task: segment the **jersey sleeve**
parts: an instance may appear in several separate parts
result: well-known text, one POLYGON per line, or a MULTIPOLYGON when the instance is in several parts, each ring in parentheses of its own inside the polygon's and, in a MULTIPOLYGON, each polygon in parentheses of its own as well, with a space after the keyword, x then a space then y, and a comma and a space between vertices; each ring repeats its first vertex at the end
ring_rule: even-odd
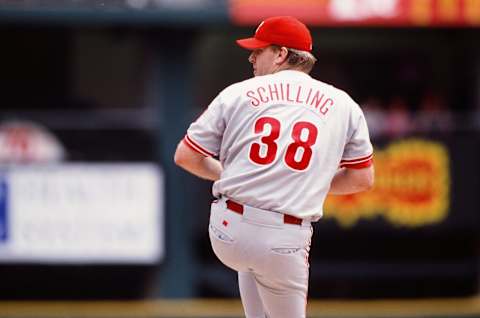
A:
POLYGON ((225 122, 223 118, 223 107, 220 95, 218 95, 210 104, 208 107, 189 127, 183 141, 186 145, 195 151, 205 156, 209 156, 213 157, 218 156, 219 151, 222 139, 223 132, 225 128, 225 122))
POLYGON ((373 164, 373 147, 370 140, 367 124, 363 113, 357 104, 351 114, 348 134, 349 138, 346 143, 340 165, 342 167, 353 169, 360 169, 368 167, 373 164))

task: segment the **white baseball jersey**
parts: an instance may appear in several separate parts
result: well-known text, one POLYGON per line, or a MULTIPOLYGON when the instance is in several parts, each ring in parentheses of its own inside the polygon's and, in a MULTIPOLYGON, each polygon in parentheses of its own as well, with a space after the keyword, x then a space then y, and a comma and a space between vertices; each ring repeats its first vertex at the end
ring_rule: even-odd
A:
POLYGON ((343 91, 314 79, 304 72, 285 70, 270 75, 258 76, 232 85, 223 90, 212 102, 207 109, 189 128, 183 141, 194 150, 206 156, 218 157, 224 169, 219 180, 213 184, 213 195, 217 197, 225 196, 240 203, 263 209, 289 214, 304 219, 316 220, 322 216, 322 207, 332 179, 339 167, 356 168, 368 167, 371 163, 373 150, 369 137, 367 125, 363 113, 358 105, 343 91))

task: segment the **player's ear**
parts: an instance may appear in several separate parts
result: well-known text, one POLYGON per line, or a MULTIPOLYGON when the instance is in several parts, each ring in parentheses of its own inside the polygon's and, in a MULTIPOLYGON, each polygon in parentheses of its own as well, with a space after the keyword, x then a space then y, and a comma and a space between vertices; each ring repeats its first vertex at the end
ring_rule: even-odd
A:
POLYGON ((279 47, 276 52, 275 57, 275 62, 277 65, 281 65, 282 64, 287 60, 289 52, 287 48, 285 47, 279 47))

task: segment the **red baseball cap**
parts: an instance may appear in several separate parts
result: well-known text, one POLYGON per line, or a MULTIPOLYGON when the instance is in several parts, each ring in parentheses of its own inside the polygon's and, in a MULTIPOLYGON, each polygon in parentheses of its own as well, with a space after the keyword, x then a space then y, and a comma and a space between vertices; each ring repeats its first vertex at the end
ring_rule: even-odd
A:
POLYGON ((279 16, 266 19, 260 23, 256 30, 254 37, 237 40, 236 43, 240 46, 246 49, 253 50, 266 47, 270 45, 277 45, 309 52, 312 52, 312 38, 307 26, 294 17, 288 16, 279 16))

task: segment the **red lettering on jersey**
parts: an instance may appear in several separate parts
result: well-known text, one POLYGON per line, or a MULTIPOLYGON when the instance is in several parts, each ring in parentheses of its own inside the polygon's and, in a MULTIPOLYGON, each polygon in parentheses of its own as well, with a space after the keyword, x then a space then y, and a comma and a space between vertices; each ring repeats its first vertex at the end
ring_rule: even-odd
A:
POLYGON ((286 84, 287 90, 287 94, 286 98, 287 96, 287 101, 292 102, 294 102, 294 100, 290 98, 290 84, 286 84))
POLYGON ((309 104, 310 96, 311 98, 312 88, 310 88, 307 98, 305 102, 305 104, 309 105, 307 104, 309 104))
POLYGON ((260 100, 258 100, 255 96, 255 92, 250 90, 250 91, 247 92, 246 95, 251 98, 251 102, 250 102, 252 106, 256 107, 260 105, 260 100))
POLYGON ((273 91, 272 86, 272 85, 269 84, 268 87, 269 88, 270 96, 271 100, 276 100, 278 101, 279 99, 279 95, 278 91, 277 84, 275 84, 273 85, 275 89, 273 91), (276 95, 275 99, 274 98, 274 94, 276 95))
POLYGON ((250 104, 255 107, 259 106, 263 104, 275 101, 279 101, 289 103, 293 103, 303 105, 307 105, 317 110, 320 114, 325 115, 334 104, 333 98, 324 96, 326 95, 319 90, 314 90, 313 88, 309 88, 307 94, 305 89, 300 85, 297 86, 291 83, 271 83, 266 86, 260 86, 253 90, 246 91, 246 96, 250 98, 250 104))
POLYGON ((328 112, 329 108, 327 107, 327 103, 329 104, 328 106, 332 106, 333 104, 333 100, 331 98, 327 98, 320 108, 319 111, 324 115, 328 112))
POLYGON ((296 101, 298 103, 302 103, 304 102, 300 100, 300 98, 302 87, 300 86, 298 86, 297 94, 295 102, 296 101))
POLYGON ((257 90, 257 92, 261 101, 261 102, 265 103, 269 102, 269 101, 268 97, 262 98, 264 97, 260 91, 262 90, 264 94, 266 91, 267 90, 263 87, 258 87, 257 90))
POLYGON ((282 100, 286 99, 284 97, 284 92, 283 83, 278 84, 280 85, 281 96, 281 100, 282 100))
POLYGON ((324 95, 323 93, 320 97, 320 91, 317 91, 313 97, 313 98, 310 105, 315 107, 316 108, 318 108, 323 99, 324 95), (314 105, 315 103, 315 106, 314 105))

